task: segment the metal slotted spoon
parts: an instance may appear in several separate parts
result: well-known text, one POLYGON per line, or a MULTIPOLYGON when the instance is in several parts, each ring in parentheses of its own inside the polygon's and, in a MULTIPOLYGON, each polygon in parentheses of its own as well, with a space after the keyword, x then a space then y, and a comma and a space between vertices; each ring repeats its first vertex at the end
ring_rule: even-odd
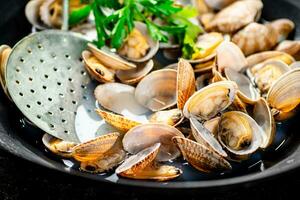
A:
MULTIPOLYGON (((94 97, 93 92, 95 85, 85 70, 81 56, 81 52, 86 49, 87 41, 77 34, 58 30, 49 30, 32 34, 26 37, 16 44, 12 51, 7 64, 6 77, 9 94, 16 105, 27 118, 38 127, 49 134, 67 141, 80 142, 93 138, 98 134, 100 127, 109 129, 110 127, 102 122, 100 118, 94 112, 96 99, 94 97)), ((64 11, 66 14, 64 16, 63 30, 67 29, 67 5, 64 1, 64 11)))

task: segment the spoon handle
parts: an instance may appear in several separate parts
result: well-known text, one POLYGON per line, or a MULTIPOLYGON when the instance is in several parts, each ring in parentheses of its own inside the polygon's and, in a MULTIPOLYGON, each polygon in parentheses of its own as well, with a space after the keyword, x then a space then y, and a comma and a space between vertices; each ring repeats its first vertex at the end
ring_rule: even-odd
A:
POLYGON ((69 27, 68 21, 69 19, 69 0, 63 0, 63 21, 62 28, 60 28, 64 31, 67 31, 69 27))

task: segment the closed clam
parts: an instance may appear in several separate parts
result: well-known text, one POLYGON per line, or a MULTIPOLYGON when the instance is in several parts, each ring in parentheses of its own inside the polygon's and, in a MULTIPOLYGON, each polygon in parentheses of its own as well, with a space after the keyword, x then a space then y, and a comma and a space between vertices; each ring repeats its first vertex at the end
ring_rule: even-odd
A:
POLYGON ((173 140, 180 150, 183 156, 188 162, 190 164, 195 168, 200 171, 205 172, 210 172, 221 171, 230 170, 231 166, 229 162, 227 161, 220 155, 204 145, 183 137, 175 136, 177 137, 173 137, 173 140))
POLYGON ((275 115, 275 119, 278 120, 283 120, 288 118, 292 116, 296 110, 295 110, 298 105, 299 105, 300 101, 300 86, 299 82, 300 74, 300 68, 296 68, 286 73, 279 78, 271 87, 267 95, 267 101, 272 109, 272 110, 275 115))
POLYGON ((266 51, 271 49, 277 44, 279 35, 277 33, 275 29, 269 24, 264 25, 253 22, 248 25, 243 29, 233 36, 232 41, 240 47, 240 48, 246 56, 257 52, 266 51))
POLYGON ((230 68, 225 68, 224 72, 227 79, 236 83, 238 87, 238 91, 237 94, 238 96, 243 102, 248 103, 252 103, 256 101, 260 98, 260 94, 252 84, 248 77, 241 73, 235 71, 230 68))
POLYGON ((118 51, 119 54, 128 60, 135 62, 144 62, 150 60, 157 52, 159 48, 159 42, 154 40, 149 34, 146 24, 139 22, 135 22, 135 27, 125 41, 122 46, 118 51))
POLYGON ((125 116, 139 115, 147 113, 149 110, 144 107, 138 103, 135 99, 134 92, 135 92, 135 88, 131 86, 119 83, 108 83, 97 86, 94 92, 95 97, 99 104, 106 109, 125 116))
POLYGON ((115 172, 120 176, 133 179, 146 179, 160 181, 164 181, 173 179, 177 177, 182 174, 181 170, 175 167, 166 165, 161 165, 155 162, 155 159, 158 154, 161 143, 156 143, 151 146, 142 150, 136 154, 131 156, 124 161, 124 163, 117 168, 115 172))
POLYGON ((145 124, 137 126, 128 131, 125 135, 123 141, 123 145, 125 150, 130 153, 135 154, 144 149, 156 143, 161 143, 161 146, 158 155, 156 159, 159 161, 166 161, 171 160, 179 156, 180 153, 172 142, 172 137, 177 136, 184 136, 180 131, 173 127, 165 124, 149 123, 150 124, 145 124))
POLYGON ((123 83, 132 85, 137 83, 147 75, 153 69, 154 65, 154 64, 153 60, 149 60, 144 63, 138 63, 136 68, 129 70, 123 71, 125 70, 117 70, 116 73, 117 78, 123 83))
POLYGON ((276 48, 276 51, 279 51, 287 53, 292 56, 297 60, 300 60, 300 41, 293 41, 289 40, 285 40, 280 43, 279 44, 276 48))
POLYGON ((72 148, 76 146, 77 145, 76 143, 64 141, 60 139, 54 137, 46 133, 45 133, 42 138, 42 141, 46 148, 50 150, 53 153, 57 155, 59 155, 63 157, 71 157, 72 148))
POLYGON ((158 70, 151 73, 141 80, 137 86, 135 92, 135 98, 140 104, 153 111, 158 111, 166 109, 171 107, 176 104, 176 90, 177 74, 176 70, 168 69, 161 69, 163 70, 158 70))
POLYGON ((255 66, 248 71, 248 76, 254 80, 254 82, 257 86, 261 92, 262 94, 266 94, 271 87, 277 79, 287 72, 291 70, 289 66, 283 62, 278 60, 273 60, 275 61, 267 61, 262 64, 263 65, 255 66))
POLYGON ((82 52, 82 57, 85 63, 85 66, 89 74, 95 79, 100 82, 115 82, 115 71, 106 67, 89 51, 86 50, 82 52))
POLYGON ((255 152, 261 146, 262 140, 263 131, 254 120, 248 115, 242 112, 236 111, 231 111, 223 114, 220 121, 218 133, 218 140, 227 151, 230 152, 230 155, 235 158, 242 159, 255 152))
POLYGON ((192 131, 193 136, 198 143, 202 144, 207 147, 211 149, 216 152, 223 157, 227 157, 227 153, 224 151, 222 147, 218 141, 210 131, 206 128, 196 119, 192 117, 190 119, 190 123, 192 131))
POLYGON ((284 19, 278 19, 271 22, 270 21, 270 25, 274 28, 278 35, 277 42, 278 43, 285 40, 293 30, 294 30, 295 26, 294 22, 288 19, 284 19))
POLYGON ((250 23, 258 20, 260 16, 261 10, 263 6, 262 2, 259 0, 245 0, 241 1, 238 1, 230 5, 219 12, 213 19, 206 28, 207 31, 218 31, 224 33, 233 33, 237 31, 250 23))
POLYGON ((185 61, 187 60, 180 59, 178 63, 177 74, 177 106, 179 110, 182 110, 186 102, 189 98, 195 91, 195 78, 193 69, 189 62, 185 61))
POLYGON ((95 173, 100 173, 109 170, 114 167, 121 163, 125 158, 126 154, 122 146, 122 141, 123 135, 119 133, 115 132, 116 133, 112 133, 100 136, 94 139, 80 144, 74 147, 71 154, 74 159, 80 162, 80 169, 84 171, 95 173))
POLYGON ((274 119, 271 111, 268 105, 268 104, 264 98, 260 98, 254 105, 252 117, 262 129, 263 130, 262 141, 261 146, 260 147, 264 149, 271 145, 275 137, 276 129, 276 127, 274 119))
POLYGON ((231 42, 223 42, 217 49, 217 59, 216 63, 217 69, 219 72, 223 73, 224 69, 226 68, 230 68, 238 72, 240 72, 244 70, 248 65, 248 63, 243 53, 238 46, 231 42))
POLYGON ((189 118, 193 116, 200 120, 208 120, 212 118, 232 104, 237 91, 236 83, 229 81, 219 81, 221 82, 214 83, 208 86, 203 88, 192 95, 186 103, 183 112, 185 117, 189 118))

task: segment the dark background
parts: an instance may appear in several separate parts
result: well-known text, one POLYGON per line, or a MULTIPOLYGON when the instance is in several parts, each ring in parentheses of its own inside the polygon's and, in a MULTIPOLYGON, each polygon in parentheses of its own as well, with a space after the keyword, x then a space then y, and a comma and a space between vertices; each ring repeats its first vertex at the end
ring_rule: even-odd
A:
MULTIPOLYGON (((298 170, 284 174, 279 177, 273 177, 272 179, 257 183, 239 185, 231 188, 220 188, 212 190, 195 189, 193 190, 171 190, 165 189, 161 190, 141 188, 127 187, 100 183, 72 176, 59 172, 48 169, 21 159, 0 149, 0 200, 31 199, 54 199, 58 200, 67 199, 156 199, 160 198, 201 199, 271 199, 299 199, 300 177, 300 170, 298 170)), ((6 43, 12 45, 14 41, 22 37, 24 33, 29 32, 28 24, 24 24, 24 15, 16 16, 12 14, 18 12, 27 1, 21 0, 9 0, 7 1, 1 0, 0 9, 0 23, 1 27, 8 27, 5 29, 0 29, 0 44, 6 43), (9 31, 12 35, 2 34, 9 31)))

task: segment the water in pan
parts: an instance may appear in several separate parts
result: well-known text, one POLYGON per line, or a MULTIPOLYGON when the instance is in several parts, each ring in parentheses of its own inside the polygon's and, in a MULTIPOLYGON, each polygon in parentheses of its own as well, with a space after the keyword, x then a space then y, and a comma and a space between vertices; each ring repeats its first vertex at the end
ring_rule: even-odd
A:
MULTIPOLYGON (((184 160, 181 158, 176 159, 170 163, 182 169, 184 173, 178 178, 172 181, 194 181, 226 178, 239 176, 262 171, 274 165, 282 160, 292 153, 295 148, 299 143, 299 137, 295 137, 296 133, 297 121, 300 117, 300 114, 285 122, 277 124, 277 131, 275 140, 272 145, 265 151, 261 151, 254 154, 247 160, 240 163, 231 162, 233 170, 222 173, 212 173, 208 174, 199 172, 191 166, 184 160)), ((57 164, 63 164, 67 167, 79 170, 79 164, 73 160, 63 159, 46 150, 41 140, 43 133, 42 131, 29 123, 18 111, 10 113, 10 116, 12 124, 17 124, 15 131, 25 140, 45 156, 57 162, 57 164), (18 114, 11 114, 16 113, 18 114)), ((162 52, 156 55, 156 63, 158 67, 162 67, 173 62, 164 58, 162 52)), ((110 181, 115 182, 119 180, 119 177, 113 171, 97 175, 110 181)))

